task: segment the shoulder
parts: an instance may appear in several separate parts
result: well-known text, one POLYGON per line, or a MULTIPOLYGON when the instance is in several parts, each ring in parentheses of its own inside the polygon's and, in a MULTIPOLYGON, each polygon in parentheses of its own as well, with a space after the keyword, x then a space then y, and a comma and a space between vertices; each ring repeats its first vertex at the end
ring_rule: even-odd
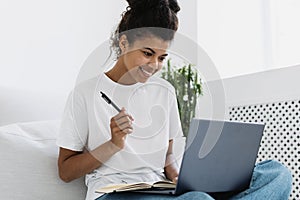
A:
POLYGON ((92 98, 95 91, 96 86, 98 78, 96 77, 89 79, 76 84, 69 94, 69 99, 72 99, 72 102, 85 102, 89 101, 92 98))
POLYGON ((94 77, 90 79, 86 80, 76 84, 76 85, 73 90, 73 92, 84 96, 90 93, 90 92, 94 92, 94 91, 96 87, 98 79, 99 81, 99 76, 95 77, 94 77))

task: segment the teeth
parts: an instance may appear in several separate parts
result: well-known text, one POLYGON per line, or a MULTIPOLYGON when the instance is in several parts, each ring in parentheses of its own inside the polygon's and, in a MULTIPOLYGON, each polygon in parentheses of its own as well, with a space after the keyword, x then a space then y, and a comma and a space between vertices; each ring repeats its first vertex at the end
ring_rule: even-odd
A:
POLYGON ((143 67, 140 67, 141 71, 147 75, 147 76, 151 76, 153 74, 151 73, 150 73, 142 68, 143 67))

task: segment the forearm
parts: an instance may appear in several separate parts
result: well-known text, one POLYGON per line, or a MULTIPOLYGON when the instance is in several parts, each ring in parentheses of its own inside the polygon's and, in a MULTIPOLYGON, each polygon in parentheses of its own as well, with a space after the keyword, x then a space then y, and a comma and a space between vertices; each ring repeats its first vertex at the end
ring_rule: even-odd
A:
POLYGON ((95 149, 89 152, 85 152, 77 154, 74 156, 67 157, 64 161, 60 162, 59 167, 59 172, 61 179, 65 181, 65 182, 69 182, 87 174, 98 168, 116 153, 120 150, 120 149, 115 146, 112 142, 108 141, 108 142, 104 143, 95 149))

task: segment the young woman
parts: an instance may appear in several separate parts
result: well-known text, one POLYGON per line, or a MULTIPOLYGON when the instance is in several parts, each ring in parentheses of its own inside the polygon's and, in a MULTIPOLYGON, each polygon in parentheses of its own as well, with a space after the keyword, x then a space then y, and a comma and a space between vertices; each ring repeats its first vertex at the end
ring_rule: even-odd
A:
MULTIPOLYGON (((65 110, 57 143, 60 148, 58 161, 59 173, 62 180, 68 182, 85 175, 88 190, 86 199, 212 199, 210 195, 200 192, 191 192, 175 197, 171 196, 131 193, 123 193, 102 195, 94 192, 99 188, 110 184, 127 183, 145 181, 155 181, 168 179, 177 182, 178 170, 173 153, 173 140, 177 137, 182 137, 182 133, 174 88, 167 82, 154 76, 162 67, 162 63, 168 54, 167 50, 178 27, 177 13, 180 9, 176 0, 127 0, 129 4, 115 33, 113 45, 117 52, 118 58, 115 64, 107 71, 94 78, 79 84, 70 94, 65 110), (100 97, 100 91, 110 97, 117 105, 122 106, 121 110, 117 111, 100 97)), ((287 169, 277 162, 269 161, 256 166, 250 189, 233 197, 243 199, 287 199, 291 188, 291 176, 287 169)))

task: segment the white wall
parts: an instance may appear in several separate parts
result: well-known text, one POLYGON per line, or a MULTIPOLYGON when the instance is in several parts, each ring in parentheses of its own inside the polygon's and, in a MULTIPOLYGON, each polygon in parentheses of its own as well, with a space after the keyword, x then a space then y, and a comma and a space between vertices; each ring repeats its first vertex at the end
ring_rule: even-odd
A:
POLYGON ((300 0, 269 0, 270 6, 271 26, 270 24, 272 45, 273 51, 272 62, 270 68, 274 68, 291 66, 300 63, 300 27, 297 22, 300 17, 300 11, 299 13, 300 5, 300 0))
MULTIPOLYGON (((107 1, 91 0, 87 1, 73 0, 58 1, 58 0, 47 1, 30 0, 26 1, 18 0, 2 0, 0 3, 0 53, 1 57, 0 62, 0 109, 2 110, 0 122, 6 119, 5 123, 11 122, 16 120, 20 121, 44 119, 51 119, 59 117, 62 111, 63 106, 68 93, 73 88, 79 72, 82 66, 93 51, 107 41, 121 18, 121 14, 125 9, 128 3, 124 0, 115 0, 107 1), (33 108, 44 108, 35 114, 33 114, 33 108), (9 117, 5 115, 15 115, 9 117)), ((186 1, 181 0, 179 3, 181 7, 179 14, 180 25, 179 32, 197 42, 197 33, 196 0, 186 1)), ((99 60, 99 63, 104 62, 104 60, 99 60)))
POLYGON ((212 0, 208 1, 202 0, 197 1, 198 15, 198 40, 200 45, 204 48, 215 64, 222 78, 226 78, 278 68, 292 66, 300 63, 300 27, 295 23, 300 17, 300 2, 296 0, 235 0, 229 0, 225 1, 217 0, 212 0))
POLYGON ((0 41, 1 44, 0 49, 1 56, 0 65, 0 85, 3 86, 33 90, 39 90, 51 92, 64 92, 70 89, 73 85, 78 72, 87 55, 100 43, 108 37, 114 23, 119 19, 119 15, 124 5, 115 1, 110 3, 106 3, 104 8, 102 1, 80 1, 76 0, 60 1, 56 0, 48 1, 39 1, 35 0, 23 1, 19 0, 11 1, 6 0, 1 2, 0 11, 1 34, 0 41))
POLYGON ((179 0, 178 2, 181 8, 181 9, 178 14, 179 20, 179 26, 178 33, 179 33, 185 36, 194 41, 197 43, 198 32, 197 27, 198 29, 198 16, 197 18, 198 13, 197 6, 197 1, 199 0, 187 0, 189 1, 183 0, 179 0))
MULTIPOLYGON (((296 0, 246 0, 242 1, 238 0, 230 0, 226 1, 214 0, 208 1, 200 0, 197 2, 198 18, 198 40, 199 44, 208 54, 215 66, 216 71, 213 72, 217 78, 219 72, 220 79, 214 78, 204 77, 204 96, 200 97, 197 107, 197 117, 206 118, 225 119, 228 106, 232 106, 288 100, 300 97, 298 86, 300 84, 299 79, 300 69, 299 65, 300 61, 300 26, 296 25, 296 19, 300 18, 299 10, 300 6, 300 2, 296 0)), ((200 58, 199 63, 204 62, 200 58)))
POLYGON ((227 118, 228 114, 228 107, 232 106, 251 105, 265 103, 295 100, 300 100, 300 92, 299 88, 300 82, 299 76, 300 72, 300 65, 296 65, 285 68, 275 69, 267 71, 233 77, 224 79, 221 81, 211 81, 206 83, 204 89, 205 95, 199 98, 196 117, 203 118, 227 118), (224 89, 223 93, 215 89, 219 89, 218 84, 222 84, 224 89), (215 96, 211 96, 212 93, 218 93, 215 96))
MULTIPOLYGON (((1 35, 0 40, 1 45, 0 48, 1 57, 0 62, 0 86, 5 86, 17 88, 23 88, 31 90, 41 90, 51 92, 64 92, 69 90, 73 85, 78 72, 81 66, 90 53, 103 42, 109 38, 110 34, 114 27, 119 21, 121 14, 127 5, 125 0, 120 1, 116 0, 103 2, 94 0, 90 1, 82 1, 76 0, 60 1, 56 0, 48 1, 29 0, 29 1, 14 0, 14 1, 5 0, 1 1, 0 12, 1 35)), ((179 31, 191 37, 196 37, 196 10, 195 8, 196 0, 189 3, 182 1, 182 11, 180 11, 180 20, 181 26, 179 31), (187 25, 190 23, 195 24, 192 28, 187 25)))
POLYGON ((198 40, 201 47, 204 48, 215 64, 222 78, 248 73, 251 73, 263 70, 264 65, 263 38, 263 22, 261 18, 261 0, 251 0, 247 1, 231 0, 227 1, 213 0, 209 1, 201 0, 198 3, 198 40))

